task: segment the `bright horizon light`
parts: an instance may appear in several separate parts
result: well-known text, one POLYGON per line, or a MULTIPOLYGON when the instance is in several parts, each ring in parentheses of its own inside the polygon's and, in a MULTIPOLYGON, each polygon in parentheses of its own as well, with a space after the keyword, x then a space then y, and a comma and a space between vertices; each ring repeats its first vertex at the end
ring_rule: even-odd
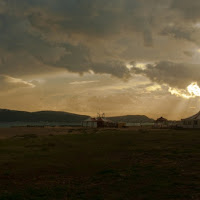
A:
POLYGON ((194 82, 190 84, 187 88, 187 89, 191 96, 200 96, 200 88, 197 83, 198 82, 194 82))
POLYGON ((126 66, 129 70, 134 67, 138 68, 143 70, 146 69, 146 64, 148 63, 135 63, 134 65, 130 64, 126 64, 126 66))
POLYGON ((178 96, 178 97, 182 97, 188 99, 198 97, 200 97, 200 88, 197 83, 198 82, 192 82, 191 84, 187 86, 187 90, 181 89, 172 88, 170 87, 168 91, 172 94, 178 96))

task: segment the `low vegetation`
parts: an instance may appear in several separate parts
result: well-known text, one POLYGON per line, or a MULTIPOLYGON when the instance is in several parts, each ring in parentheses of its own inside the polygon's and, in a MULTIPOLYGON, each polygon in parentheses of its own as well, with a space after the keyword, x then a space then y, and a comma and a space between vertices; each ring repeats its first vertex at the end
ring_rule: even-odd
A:
POLYGON ((53 128, 45 135, 38 134, 39 129, 33 129, 31 134, 26 135, 24 130, 22 135, 17 135, 4 139, 0 139, 0 200, 53 200, 57 199, 64 200, 83 200, 101 200, 105 199, 110 200, 141 200, 145 199, 150 200, 180 199, 181 200, 200 199, 200 136, 199 131, 193 130, 105 130, 88 130, 79 129, 80 134, 76 134, 77 130, 70 129, 70 134, 53 134, 53 128))

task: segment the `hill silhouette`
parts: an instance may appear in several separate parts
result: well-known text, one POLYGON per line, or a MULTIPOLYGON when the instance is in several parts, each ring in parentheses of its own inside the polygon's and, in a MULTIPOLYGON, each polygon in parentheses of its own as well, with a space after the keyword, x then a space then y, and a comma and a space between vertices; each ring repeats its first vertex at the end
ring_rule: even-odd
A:
POLYGON ((53 122, 63 122, 74 123, 78 123, 88 118, 88 116, 84 115, 80 115, 66 112, 50 111, 29 112, 21 111, 9 110, 5 109, 0 109, 0 122, 16 122, 14 121, 22 122, 38 122, 42 121, 53 122))
MULTIPOLYGON (((72 113, 57 111, 45 111, 31 112, 12 110, 4 109, 0 109, 0 122, 42 122, 40 121, 47 122, 62 122, 75 123, 79 123, 88 118, 90 116, 85 115, 81 115, 72 113)), ((107 118, 115 122, 119 122, 121 121, 126 122, 139 123, 152 122, 153 120, 144 115, 126 115, 128 116, 123 116, 109 117, 107 118)))
POLYGON ((119 122, 134 123, 150 123, 154 121, 153 119, 146 117, 148 116, 142 115, 128 115, 124 116, 119 116, 113 117, 109 117, 109 119, 115 122, 119 122))

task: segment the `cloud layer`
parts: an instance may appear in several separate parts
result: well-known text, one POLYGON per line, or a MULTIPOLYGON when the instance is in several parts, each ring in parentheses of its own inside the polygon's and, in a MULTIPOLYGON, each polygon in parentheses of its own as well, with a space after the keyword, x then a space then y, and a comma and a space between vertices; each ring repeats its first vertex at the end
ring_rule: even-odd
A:
POLYGON ((139 68, 134 66, 131 70, 132 70, 132 72, 136 74, 140 74, 147 77, 148 78, 153 82, 155 82, 161 84, 166 84, 173 87, 181 88, 185 88, 192 82, 200 82, 200 65, 198 64, 195 65, 193 64, 176 63, 165 61, 161 61, 163 62, 156 63, 155 65, 149 64, 146 65, 144 69, 139 68))
MULTIPOLYGON (((0 48, 1 56, 0 61, 0 73, 21 75, 28 74, 36 74, 41 72, 48 72, 49 68, 66 69, 72 72, 83 73, 92 70, 96 73, 106 73, 121 78, 126 78, 131 76, 125 64, 132 59, 155 61, 155 57, 159 43, 165 45, 162 40, 167 37, 168 42, 175 40, 185 40, 192 44, 199 45, 199 27, 195 26, 199 18, 199 4, 195 1, 189 1, 169 0, 165 1, 149 0, 113 0, 109 1, 89 0, 84 1, 72 0, 67 1, 61 0, 56 1, 52 0, 25 0, 15 1, 2 0, 0 12, 0 29, 1 33, 0 40, 1 47, 0 48), (149 49, 156 52, 151 56, 146 56, 145 53, 149 49), (138 48, 136 49, 131 49, 132 53, 123 54, 131 48, 138 48), (137 55, 137 51, 144 51, 144 55, 137 55), (183 22, 186 17, 189 20, 183 22)), ((159 61, 159 55, 157 55, 156 61, 159 61)))
POLYGON ((15 78, 8 76, 4 75, 0 75, 0 88, 1 92, 3 91, 7 91, 14 90, 22 88, 34 88, 35 86, 35 85, 29 82, 25 81, 21 79, 15 78))
POLYGON ((94 101, 105 102, 101 106, 113 113, 122 101, 125 105, 120 106, 128 113, 131 107, 141 113, 145 112, 149 106, 152 98, 155 102, 155 109, 158 100, 165 104, 166 96, 176 108, 178 103, 177 96, 173 96, 167 91, 170 87, 181 91, 193 82, 200 83, 200 3, 196 0, 104 0, 20 0, 0 0, 0 82, 1 94, 8 90, 17 91, 12 94, 18 101, 12 102, 10 96, 5 95, 5 99, 1 99, 0 103, 8 107, 20 105, 25 109, 21 96, 26 95, 26 102, 39 101, 38 109, 52 109, 56 103, 55 109, 66 110, 73 109, 78 112, 97 109, 94 101), (80 110, 76 105, 81 102, 80 110), (60 91, 61 97, 56 93, 60 91), (43 101, 48 95, 48 100, 43 101), (9 102, 5 101, 9 98, 9 102), (140 65, 145 67, 138 67, 140 65))

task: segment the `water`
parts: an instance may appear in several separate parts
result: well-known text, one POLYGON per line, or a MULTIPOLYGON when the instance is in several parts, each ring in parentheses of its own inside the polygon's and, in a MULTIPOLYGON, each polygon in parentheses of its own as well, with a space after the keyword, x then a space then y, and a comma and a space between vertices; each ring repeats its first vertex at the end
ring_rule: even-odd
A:
MULTIPOLYGON (((18 127, 35 126, 81 126, 81 123, 75 123, 59 122, 0 122, 0 127, 18 127)), ((151 126, 155 124, 153 123, 126 123, 126 126, 130 127, 133 126, 151 126)))
POLYGON ((133 126, 151 126, 155 124, 153 123, 126 123, 126 126, 130 127, 133 126))
POLYGON ((75 123, 59 122, 0 122, 0 127, 15 127, 30 126, 81 126, 81 123, 75 123))

